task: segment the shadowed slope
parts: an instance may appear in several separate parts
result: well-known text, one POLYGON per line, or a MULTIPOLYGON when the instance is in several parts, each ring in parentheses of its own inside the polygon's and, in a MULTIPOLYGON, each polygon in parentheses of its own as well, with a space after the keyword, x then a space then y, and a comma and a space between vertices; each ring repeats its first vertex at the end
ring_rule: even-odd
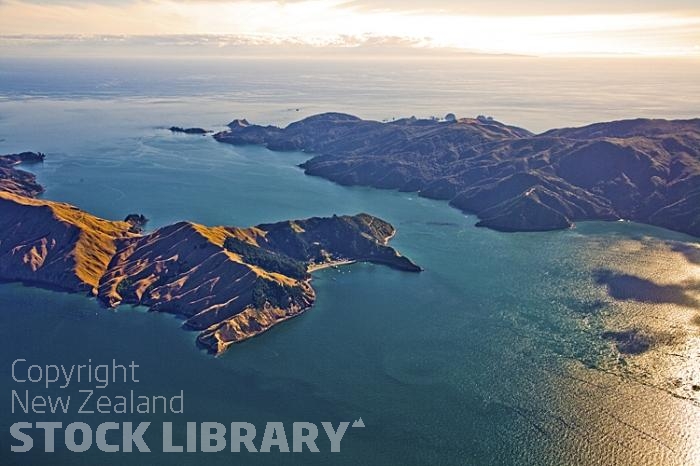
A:
POLYGON ((361 185, 415 192, 422 196, 450 201, 451 205, 481 217, 478 225, 506 231, 535 231, 568 228, 576 221, 628 219, 660 226, 700 236, 700 120, 634 120, 599 123, 579 128, 555 129, 539 135, 486 118, 439 121, 410 118, 384 123, 363 120, 349 115, 331 113, 310 117, 283 128, 252 125, 245 120, 233 120, 228 130, 213 136, 220 142, 235 144, 262 144, 273 150, 301 150, 315 152, 315 156, 301 165, 309 175, 320 176, 345 185, 361 185))
POLYGON ((116 250, 117 240, 130 237, 131 223, 108 221, 95 217, 67 204, 28 198, 0 190, 0 279, 42 283, 71 291, 89 291, 96 294, 98 284, 116 250))
POLYGON ((28 198, 0 190, 0 279, 30 282, 72 291, 88 291, 110 308, 125 303, 144 305, 155 311, 167 312, 185 316, 185 327, 201 331, 198 342, 212 352, 219 353, 232 344, 263 332, 277 323, 297 315, 312 306, 315 296, 308 271, 334 264, 362 261, 381 263, 401 270, 420 271, 418 267, 386 244, 396 231, 390 224, 367 214, 283 222, 248 228, 226 227, 209 227, 188 222, 177 223, 144 235, 134 232, 132 223, 100 219, 67 204, 28 198))

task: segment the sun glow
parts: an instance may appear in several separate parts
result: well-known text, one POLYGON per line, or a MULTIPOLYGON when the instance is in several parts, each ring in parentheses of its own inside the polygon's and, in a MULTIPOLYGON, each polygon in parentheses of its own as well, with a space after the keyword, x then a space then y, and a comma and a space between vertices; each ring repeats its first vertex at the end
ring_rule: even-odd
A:
POLYGON ((508 53, 534 55, 589 55, 612 54, 643 55, 700 55, 700 13, 657 12, 637 13, 548 15, 540 12, 532 15, 500 14, 469 14, 462 11, 452 14, 447 11, 427 11, 361 8, 345 0, 305 0, 294 2, 262 1, 206 1, 136 0, 122 4, 82 2, 60 4, 34 3, 27 0, 10 0, 0 3, 0 30, 4 35, 63 34, 100 35, 107 34, 140 35, 179 34, 252 36, 263 42, 274 43, 286 42, 314 46, 357 46, 357 38, 380 37, 387 43, 395 43, 416 48, 444 48, 493 53, 508 53))

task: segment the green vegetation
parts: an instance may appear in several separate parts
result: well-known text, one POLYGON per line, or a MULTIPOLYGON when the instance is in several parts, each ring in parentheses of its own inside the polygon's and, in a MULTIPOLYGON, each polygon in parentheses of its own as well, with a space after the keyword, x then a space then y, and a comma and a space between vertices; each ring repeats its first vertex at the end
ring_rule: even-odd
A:
POLYGON ((224 247, 230 251, 240 255, 246 262, 252 265, 258 266, 270 272, 275 272, 297 279, 305 279, 309 277, 304 263, 296 260, 286 255, 251 245, 234 237, 229 237, 224 243, 224 247))
POLYGON ((284 285, 263 279, 258 279, 255 284, 252 291, 253 303, 258 308, 263 307, 266 302, 273 306, 281 308, 285 308, 292 304, 299 304, 303 301, 304 297, 301 287, 284 285))
POLYGON ((131 279, 127 278, 125 278, 119 282, 116 288, 117 293, 124 298, 126 293, 128 293, 132 285, 132 283, 131 279))

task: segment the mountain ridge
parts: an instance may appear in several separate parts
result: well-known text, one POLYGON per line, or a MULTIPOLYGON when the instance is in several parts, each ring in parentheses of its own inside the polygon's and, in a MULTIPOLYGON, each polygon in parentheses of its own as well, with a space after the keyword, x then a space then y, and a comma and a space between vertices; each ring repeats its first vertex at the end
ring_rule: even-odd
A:
POLYGON ((254 125, 243 119, 231 121, 227 130, 215 134, 213 138, 222 143, 263 145, 272 150, 290 150, 310 152, 313 156, 301 165, 307 174, 326 178, 344 185, 359 185, 413 192, 425 197, 448 201, 453 207, 480 217, 477 225, 504 231, 544 231, 573 227, 576 221, 625 219, 646 223, 700 236, 700 148, 700 119, 679 120, 639 119, 595 123, 581 127, 553 129, 538 134, 482 116, 476 118, 418 119, 413 117, 387 122, 367 120, 343 113, 327 113, 308 117, 284 127, 254 125))
POLYGON ((197 344, 212 353, 220 354, 233 344, 263 333, 278 323, 301 314, 312 306, 315 300, 311 272, 321 268, 360 261, 376 263, 404 271, 419 272, 420 268, 387 244, 397 231, 390 223, 370 215, 319 217, 258 225, 253 227, 209 226, 183 221, 145 233, 133 227, 143 218, 133 213, 123 221, 106 220, 92 215, 69 204, 25 196, 0 188, 0 280, 21 282, 65 291, 86 293, 112 309, 121 304, 143 305, 150 310, 170 313, 185 317, 184 328, 199 331, 197 344))

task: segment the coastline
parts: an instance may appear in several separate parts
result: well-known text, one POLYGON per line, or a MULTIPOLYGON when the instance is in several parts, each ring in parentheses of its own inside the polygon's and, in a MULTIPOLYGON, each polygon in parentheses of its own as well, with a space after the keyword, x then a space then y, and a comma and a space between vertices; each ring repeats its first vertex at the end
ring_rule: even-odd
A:
POLYGON ((69 204, 0 191, 0 230, 7 232, 0 249, 0 281, 19 281, 71 292, 84 292, 97 298, 100 303, 111 309, 121 304, 143 305, 150 310, 182 316, 185 320, 183 327, 201 332, 197 341, 218 355, 232 344, 264 332, 276 324, 296 315, 313 306, 315 294, 311 284, 311 271, 363 261, 373 262, 404 271, 421 272, 421 268, 386 244, 386 237, 396 229, 387 222, 367 214, 348 216, 318 217, 259 225, 255 227, 209 226, 183 221, 161 227, 147 234, 133 232, 133 223, 100 218, 69 204), (328 259, 322 264, 310 263, 315 258, 328 259))
POLYGON ((255 125, 242 118, 230 121, 228 129, 212 135, 217 142, 235 145, 258 145, 277 152, 299 151, 311 154, 311 158, 298 165, 307 175, 320 177, 345 186, 362 186, 411 192, 425 198, 445 201, 452 207, 479 218, 477 226, 504 232, 535 232, 570 229, 577 222, 591 220, 614 221, 624 218, 700 237, 700 225, 697 221, 698 192, 694 188, 700 139, 700 119, 667 120, 642 118, 601 122, 579 127, 557 128, 538 134, 485 117, 453 119, 419 119, 414 117, 388 121, 366 120, 347 113, 327 112, 305 117, 286 126, 255 125))
POLYGON ((339 267, 345 265, 349 265, 358 262, 357 260, 342 259, 342 260, 329 261, 324 263, 316 264, 312 264, 308 266, 307 271, 310 273, 329 268, 339 267))

